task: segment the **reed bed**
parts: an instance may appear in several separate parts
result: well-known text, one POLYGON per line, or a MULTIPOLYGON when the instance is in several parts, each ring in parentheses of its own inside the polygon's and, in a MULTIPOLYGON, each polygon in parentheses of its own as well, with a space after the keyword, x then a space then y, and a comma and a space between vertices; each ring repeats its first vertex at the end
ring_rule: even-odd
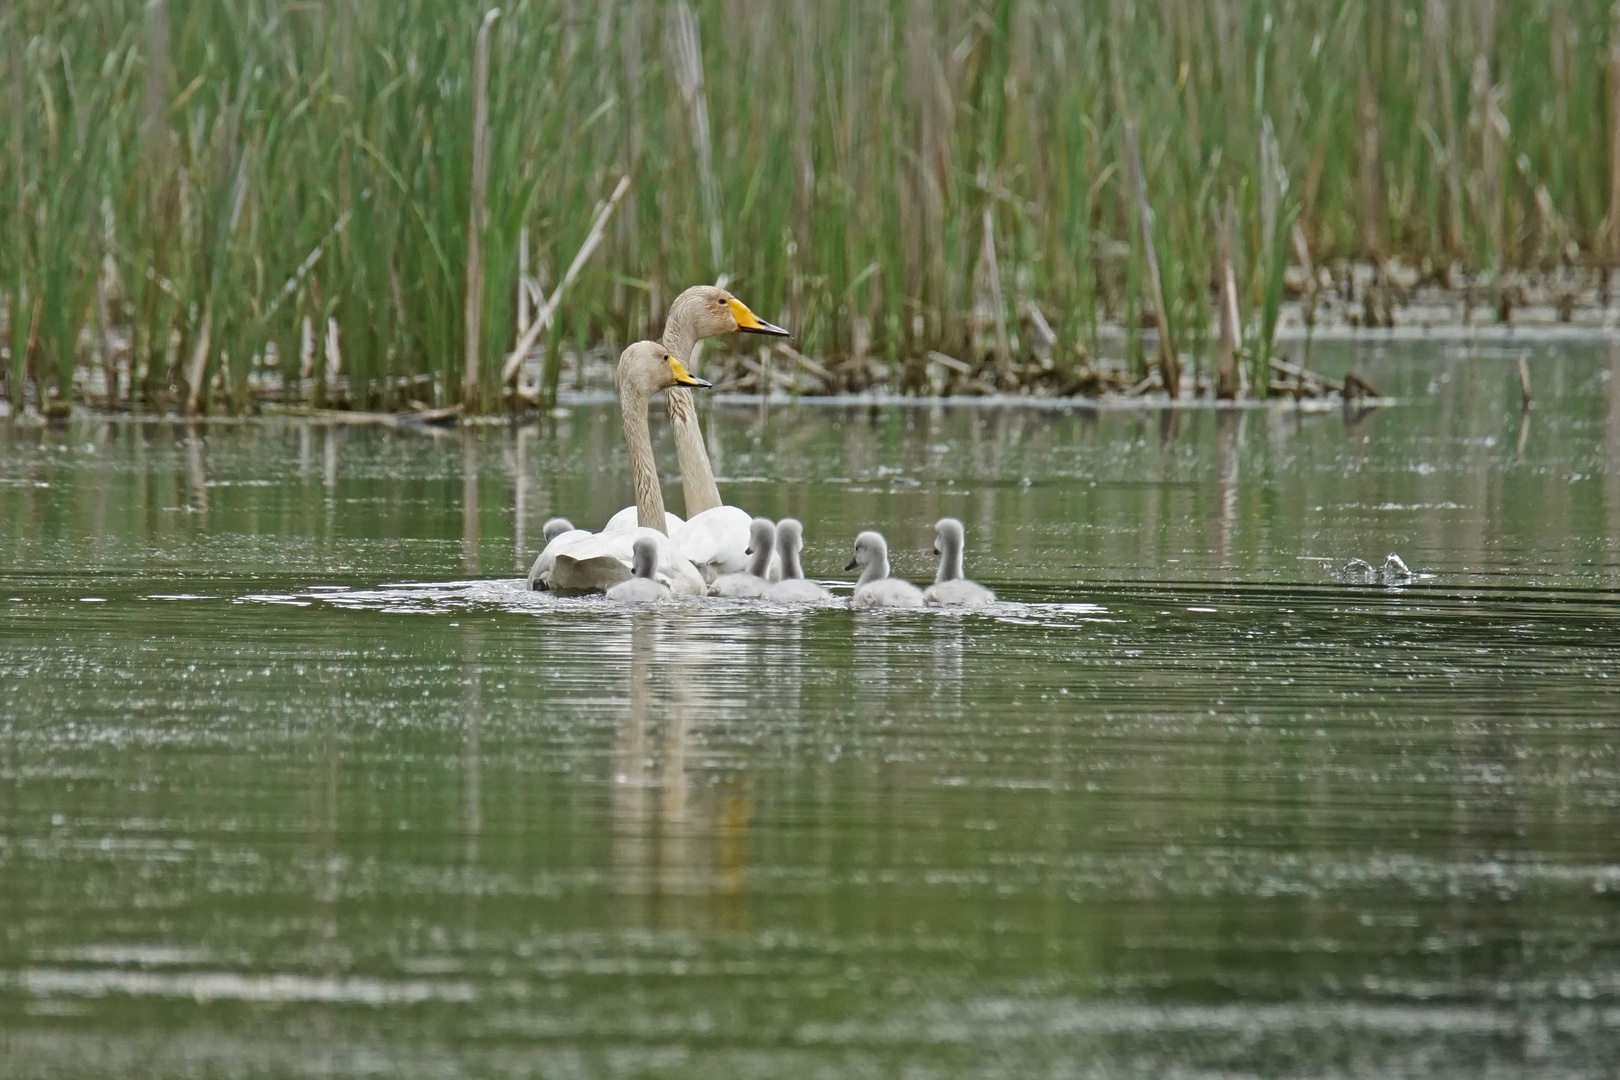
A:
POLYGON ((13 406, 245 411, 277 399, 373 410, 466 403, 505 409, 502 362, 517 337, 521 241, 537 296, 551 293, 623 176, 632 186, 538 342, 555 388, 558 354, 655 334, 675 291, 722 276, 766 317, 795 329, 794 349, 815 364, 865 366, 899 390, 928 390, 930 363, 953 359, 1004 390, 1035 363, 1065 384, 1092 368, 1101 327, 1125 327, 1136 370, 1188 364, 1208 380, 1229 349, 1259 392, 1285 288, 1303 289, 1355 260, 1488 284, 1510 270, 1607 265, 1620 248, 1620 43, 1616 7, 1578 0, 1326 0, 1322 2, 959 0, 748 2, 512 0, 486 25, 487 6, 450 0, 12 0, 0 52, 0 375, 13 406), (476 102, 474 64, 480 27, 487 33, 487 98, 476 102), (1132 123, 1149 212, 1142 215, 1126 145, 1132 123), (1140 342, 1147 326, 1175 349, 1140 342))

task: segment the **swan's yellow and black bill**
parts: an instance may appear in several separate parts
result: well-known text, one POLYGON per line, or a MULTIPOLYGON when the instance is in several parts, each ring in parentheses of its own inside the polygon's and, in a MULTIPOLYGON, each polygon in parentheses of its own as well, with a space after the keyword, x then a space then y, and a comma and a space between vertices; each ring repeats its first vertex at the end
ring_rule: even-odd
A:
POLYGON ((778 336, 790 336, 790 332, 783 328, 762 320, 738 299, 732 297, 726 301, 741 332, 778 336))
POLYGON ((712 383, 691 374, 679 360, 672 356, 668 358, 675 380, 678 385, 700 388, 712 388, 712 383))

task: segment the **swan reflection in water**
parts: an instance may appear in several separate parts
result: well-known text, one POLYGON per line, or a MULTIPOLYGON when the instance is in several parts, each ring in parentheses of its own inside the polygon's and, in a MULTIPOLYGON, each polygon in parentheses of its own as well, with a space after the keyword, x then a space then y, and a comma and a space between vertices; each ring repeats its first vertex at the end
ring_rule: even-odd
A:
MULTIPOLYGON (((715 760, 712 743, 724 740, 721 691, 756 660, 757 649, 728 637, 731 648, 714 648, 714 643, 688 640, 694 628, 662 612, 636 613, 628 622, 629 648, 623 713, 609 777, 613 836, 612 855, 615 892, 632 902, 630 917, 638 923, 654 916, 653 905, 640 903, 665 898, 720 898, 718 916, 728 921, 746 884, 747 834, 751 810, 746 775, 715 760)), ((669 918, 669 908, 658 908, 660 920, 669 918)))

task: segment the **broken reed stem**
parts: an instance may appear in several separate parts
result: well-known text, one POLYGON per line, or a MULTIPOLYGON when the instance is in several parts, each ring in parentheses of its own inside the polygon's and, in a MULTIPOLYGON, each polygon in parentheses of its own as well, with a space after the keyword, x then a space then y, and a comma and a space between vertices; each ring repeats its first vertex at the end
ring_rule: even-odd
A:
POLYGON ((1382 216, 1380 122, 1378 103, 1371 76, 1364 62, 1358 81, 1358 110, 1361 128, 1359 154, 1361 190, 1363 201, 1362 217, 1363 245, 1367 256, 1376 259, 1382 254, 1382 231, 1380 225, 1382 216))
POLYGON ((1608 71, 1610 93, 1609 108, 1610 164, 1609 208, 1606 223, 1608 253, 1612 261, 1620 261, 1620 0, 1613 5, 1608 71))
POLYGON ((1522 407, 1525 411, 1530 408, 1532 400, 1532 394, 1526 354, 1522 353, 1517 357, 1517 371, 1520 383, 1522 407))
POLYGON ((211 327, 212 311, 205 309, 187 372, 188 393, 186 410, 189 415, 196 415, 201 409, 204 391, 204 380, 208 357, 211 345, 211 327))
POLYGON ((691 133, 700 181, 700 193, 708 223, 712 265, 716 272, 720 271, 723 258, 723 238, 719 207, 719 193, 712 162, 712 144, 703 75, 702 47, 695 14, 686 0, 678 0, 668 11, 667 33, 682 98, 691 113, 691 133))
POLYGON ((1235 209, 1235 197, 1229 188, 1225 212, 1217 208, 1216 215, 1218 230, 1219 287, 1218 304, 1218 335, 1215 395, 1217 399, 1230 400, 1237 397, 1241 389, 1237 359, 1240 330, 1237 308, 1237 291, 1232 256, 1235 209))
POLYGON ((513 383, 521 367, 522 361, 552 321, 563 293, 580 271, 602 240, 607 221, 632 184, 627 174, 620 179, 608 201, 599 207, 595 218, 584 242, 551 296, 540 306, 533 321, 506 359, 502 373, 502 385, 513 383))
POLYGON ((479 369, 484 281, 483 248, 490 155, 488 116, 489 40, 493 24, 499 17, 500 9, 490 9, 485 15, 477 34, 473 66, 474 102, 471 192, 467 244, 467 278, 465 304, 465 353, 461 403, 469 410, 477 410, 479 402, 479 369))
POLYGON ((530 254, 529 249, 529 231, 526 225, 520 229, 519 242, 519 257, 517 299, 517 335, 520 339, 526 332, 530 321, 529 308, 530 294, 528 286, 530 254))
POLYGON ((1009 334, 1007 329, 1005 305, 994 241, 994 217, 991 207, 985 206, 982 216, 983 239, 982 256, 985 261, 990 297, 994 312, 997 351, 995 361, 998 387, 1011 390, 1014 382, 1011 369, 1012 359, 1009 334))
POLYGON ((1133 120, 1126 120, 1124 128, 1128 162, 1140 222, 1156 324, 1159 336, 1159 367, 1166 390, 1172 399, 1179 397, 1180 379, 1179 360, 1171 338, 1153 229, 1153 214, 1148 199, 1136 125, 1133 120))
POLYGON ((1306 318, 1307 327, 1313 326, 1318 286, 1315 268, 1311 257, 1307 238, 1300 223, 1297 219, 1292 226, 1292 238, 1295 254, 1300 264, 1305 280, 1305 292, 1307 301, 1306 318))

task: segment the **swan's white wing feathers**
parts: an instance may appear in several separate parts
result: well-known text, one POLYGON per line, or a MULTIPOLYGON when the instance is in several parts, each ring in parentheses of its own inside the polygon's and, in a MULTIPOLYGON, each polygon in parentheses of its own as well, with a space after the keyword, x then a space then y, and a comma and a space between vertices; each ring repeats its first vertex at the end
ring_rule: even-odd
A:
MULTIPOLYGON (((549 574, 539 579, 541 583, 554 591, 569 592, 603 591, 615 584, 630 579, 634 542, 641 537, 652 538, 659 548, 658 579, 669 586, 672 592, 681 595, 698 595, 703 592, 705 584, 700 574, 678 553, 665 535, 653 529, 634 528, 628 530, 588 534, 555 551, 549 574)), ((548 550, 558 546, 555 540, 548 550)))
MULTIPOLYGON (((614 514, 603 528, 602 532, 615 532, 631 530, 639 527, 639 516, 637 506, 631 505, 614 514)), ((685 524, 684 519, 666 510, 666 532, 672 537, 677 530, 685 524)))
POLYGON ((678 550, 711 582, 722 574, 746 572, 749 559, 745 553, 748 547, 751 519, 749 514, 735 506, 720 506, 699 513, 671 533, 671 538, 678 550))
POLYGON ((528 580, 529 587, 533 589, 548 581, 558 551, 568 548, 574 543, 594 535, 587 530, 575 529, 561 533, 550 541, 538 556, 529 573, 528 580))

